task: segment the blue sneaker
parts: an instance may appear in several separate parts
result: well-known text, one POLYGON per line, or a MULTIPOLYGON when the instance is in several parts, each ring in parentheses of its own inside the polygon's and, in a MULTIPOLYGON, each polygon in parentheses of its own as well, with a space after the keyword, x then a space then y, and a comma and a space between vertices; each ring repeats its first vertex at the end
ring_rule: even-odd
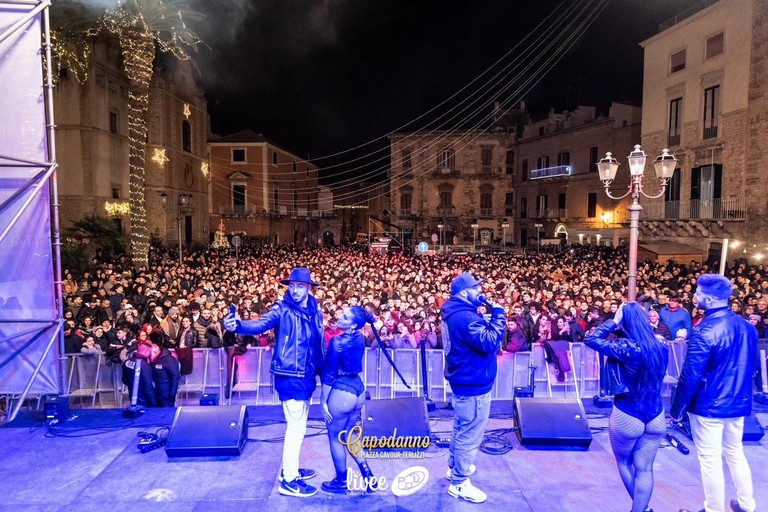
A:
MULTIPOLYGON (((308 469, 300 468, 299 471, 299 476, 295 479, 302 481, 310 479, 316 476, 316 471, 312 469, 308 469)), ((280 477, 280 481, 282 482, 285 480, 283 470, 281 470, 280 477)))
POLYGON ((289 482, 281 479, 279 491, 280 495, 299 497, 311 497, 318 493, 318 489, 309 485, 297 478, 295 481, 289 482))

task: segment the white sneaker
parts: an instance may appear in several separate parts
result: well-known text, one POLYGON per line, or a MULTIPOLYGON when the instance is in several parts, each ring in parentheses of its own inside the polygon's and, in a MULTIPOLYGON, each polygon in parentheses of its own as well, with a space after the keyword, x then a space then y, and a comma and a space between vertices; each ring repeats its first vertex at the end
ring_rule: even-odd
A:
POLYGON ((448 489, 448 494, 454 497, 463 499, 473 503, 484 503, 487 499, 487 494, 477 488, 468 479, 460 484, 456 485, 451 484, 448 489))
MULTIPOLYGON (((477 467, 473 464, 471 464, 469 470, 469 475, 467 476, 470 476, 475 473, 477 467)), ((451 473, 452 469, 448 468, 446 472, 446 478, 450 480, 451 478, 451 473)))

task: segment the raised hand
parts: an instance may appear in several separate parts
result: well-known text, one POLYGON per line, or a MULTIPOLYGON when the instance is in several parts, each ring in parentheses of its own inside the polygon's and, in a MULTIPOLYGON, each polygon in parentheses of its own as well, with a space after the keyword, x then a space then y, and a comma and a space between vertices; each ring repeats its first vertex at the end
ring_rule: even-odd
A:
POLYGON ((240 322, 239 318, 237 314, 237 309, 235 305, 231 303, 229 313, 224 319, 223 323, 226 330, 232 332, 236 332, 240 322))

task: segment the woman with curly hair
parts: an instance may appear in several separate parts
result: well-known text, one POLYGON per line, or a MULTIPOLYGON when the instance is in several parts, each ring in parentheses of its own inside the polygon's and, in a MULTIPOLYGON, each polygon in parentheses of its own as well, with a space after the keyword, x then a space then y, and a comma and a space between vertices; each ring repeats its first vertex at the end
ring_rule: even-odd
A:
MULTIPOLYGON (((375 319, 359 305, 345 308, 337 321, 337 326, 342 332, 330 340, 322 373, 322 389, 321 402, 324 418, 327 424, 331 455, 333 460, 336 476, 333 480, 323 483, 322 488, 325 492, 346 494, 348 492, 346 458, 347 448, 340 438, 344 438, 355 426, 365 401, 365 387, 360 376, 363 370, 363 361, 366 345, 365 338, 360 331, 367 322, 373 326, 375 319)), ((358 465, 361 474, 369 484, 373 475, 365 461, 350 451, 350 455, 358 465)), ((375 327, 373 327, 374 334, 378 337, 375 327)))
POLYGON ((606 367, 609 394, 615 395, 614 405, 609 424, 609 437, 621 478, 632 500, 631 512, 645 512, 654 488, 653 463, 666 427, 661 394, 662 381, 667 367, 669 349, 655 336, 645 311, 636 301, 619 306, 613 319, 603 323, 583 339, 586 345, 604 355, 608 356, 606 367), (611 335, 618 327, 626 334, 626 338, 615 339, 611 335))

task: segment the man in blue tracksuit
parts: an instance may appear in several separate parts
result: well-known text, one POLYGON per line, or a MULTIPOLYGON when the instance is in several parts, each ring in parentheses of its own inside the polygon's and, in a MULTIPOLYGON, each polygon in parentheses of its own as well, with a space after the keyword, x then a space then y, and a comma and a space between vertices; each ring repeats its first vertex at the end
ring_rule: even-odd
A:
POLYGON ((474 471, 473 461, 481 442, 490 411, 490 394, 497 372, 497 353, 503 341, 506 327, 505 311, 502 307, 487 300, 482 294, 481 285, 485 280, 477 280, 466 271, 451 282, 451 296, 441 307, 443 341, 445 354, 445 375, 453 391, 454 424, 450 447, 448 478, 452 481, 447 492, 452 496, 476 503, 483 503, 488 496, 471 484, 469 477, 474 471), (477 311, 481 305, 491 309, 490 315, 483 316, 477 311))
POLYGON ((238 334, 255 335, 274 329, 275 341, 270 372, 275 376, 275 386, 281 401, 287 425, 284 439, 282 466, 279 493, 286 496, 307 497, 317 493, 317 488, 303 482, 317 474, 313 469, 299 469, 299 456, 306 429, 310 399, 317 386, 317 377, 321 371, 324 356, 323 325, 322 314, 314 297, 309 294, 311 287, 319 285, 311 279, 310 271, 305 268, 294 268, 287 279, 281 280, 281 284, 286 285, 289 289, 282 299, 274 303, 267 312, 254 321, 239 321, 233 306, 223 323, 227 330, 238 334))

